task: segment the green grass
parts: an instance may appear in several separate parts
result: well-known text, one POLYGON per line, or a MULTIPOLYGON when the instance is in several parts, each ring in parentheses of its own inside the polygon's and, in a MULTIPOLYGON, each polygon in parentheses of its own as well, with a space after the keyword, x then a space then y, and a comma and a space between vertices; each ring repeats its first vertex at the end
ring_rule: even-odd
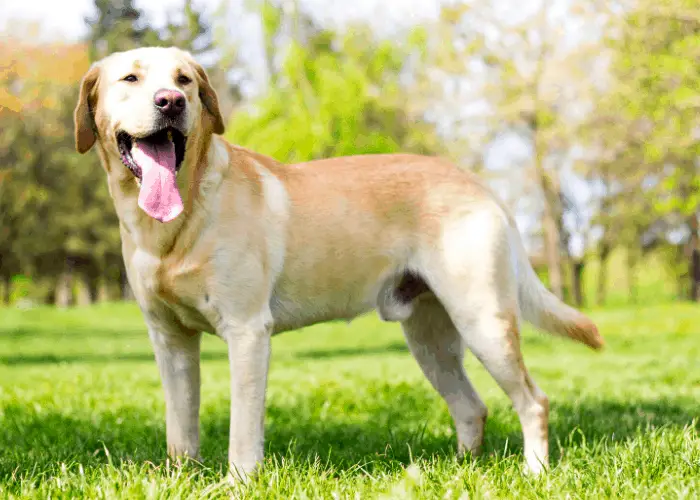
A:
MULTIPOLYGON (((550 443, 552 471, 540 480, 521 474, 522 442, 518 420, 507 399, 473 357, 466 360, 469 373, 490 409, 484 456, 476 460, 454 458, 456 439, 446 407, 424 378, 406 349, 397 325, 381 323, 373 317, 361 318, 351 324, 328 324, 275 337, 268 393, 265 470, 251 485, 232 493, 248 498, 644 498, 697 497, 700 493, 700 441, 698 434, 700 407, 700 310, 691 304, 595 311, 594 315, 609 344, 601 355, 576 344, 529 331, 525 333, 525 360, 539 385, 549 394, 551 405, 550 443)), ((203 344, 202 465, 173 466, 166 460, 163 398, 157 370, 141 317, 133 305, 119 304, 80 310, 0 310, 0 497, 182 498, 225 497, 232 492, 223 480, 228 431, 228 371, 223 342, 207 336, 203 344)))

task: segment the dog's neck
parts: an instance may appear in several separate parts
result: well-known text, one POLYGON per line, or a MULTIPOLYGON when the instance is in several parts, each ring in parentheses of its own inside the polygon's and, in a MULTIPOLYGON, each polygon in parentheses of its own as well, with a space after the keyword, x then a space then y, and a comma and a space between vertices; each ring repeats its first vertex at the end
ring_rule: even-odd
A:
POLYGON ((171 253, 176 245, 179 236, 186 228, 196 207, 196 202, 199 195, 199 184, 207 164, 206 160, 212 146, 212 135, 208 134, 201 138, 191 137, 188 145, 199 145, 197 149, 189 146, 176 179, 184 207, 183 212, 175 219, 166 223, 162 223, 150 217, 138 206, 139 188, 136 179, 122 163, 120 158, 100 147, 100 157, 107 171, 109 191, 120 221, 120 229, 122 240, 128 238, 138 248, 154 256, 162 258, 171 253))

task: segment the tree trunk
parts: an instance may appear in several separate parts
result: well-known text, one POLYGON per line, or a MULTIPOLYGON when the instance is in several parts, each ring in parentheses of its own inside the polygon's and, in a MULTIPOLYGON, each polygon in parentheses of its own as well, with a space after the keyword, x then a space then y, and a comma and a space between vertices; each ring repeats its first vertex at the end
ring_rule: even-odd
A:
POLYGON ((86 281, 87 285, 90 302, 92 304, 98 302, 99 294, 99 278, 95 276, 89 276, 86 281))
POLYGON ((585 267, 585 262, 582 258, 581 260, 574 260, 572 266, 572 280, 573 296, 576 306, 581 307, 584 305, 583 275, 585 267))
MULTIPOLYGON (((563 285, 561 255, 561 236, 559 230, 559 222, 561 210, 559 182, 555 172, 551 176, 545 171, 544 161, 546 146, 544 142, 542 116, 550 111, 547 106, 540 103, 539 89, 544 72, 548 49, 543 45, 537 61, 537 65, 533 81, 532 96, 535 102, 534 109, 528 119, 531 132, 534 156, 534 167, 536 179, 542 190, 544 205, 542 225, 543 226, 545 254, 548 268, 549 287, 553 294, 562 300, 563 296, 563 285)), ((541 10, 541 15, 545 17, 545 11, 541 10)))
POLYGON ((2 278, 3 289, 2 300, 2 304, 6 305, 10 305, 11 291, 11 280, 9 275, 4 275, 2 278))
POLYGON ((97 289, 97 303, 101 303, 109 301, 110 297, 109 290, 106 280, 104 278, 100 278, 97 289))
POLYGON ((559 298, 563 300, 563 287, 561 261, 561 236, 559 231, 558 186, 554 179, 550 178, 544 168, 542 141, 536 116, 534 116, 531 126, 533 133, 534 159, 534 166, 538 184, 542 190, 544 207, 543 211, 542 224, 544 235, 544 247, 548 270, 549 289, 559 298))
POLYGON ((687 274, 683 271, 687 265, 688 259, 686 255, 687 251, 688 245, 677 245, 675 248, 675 258, 674 267, 676 271, 675 275, 677 288, 677 300, 687 300, 689 296, 689 292, 686 290, 688 282, 687 274))
POLYGON ((601 306, 605 304, 607 291, 607 279, 608 261, 611 251, 609 242, 605 241, 601 244, 599 253, 600 255, 600 265, 598 273, 597 290, 597 297, 596 299, 597 305, 601 306))
POLYGON ((73 274, 72 264, 67 258, 66 260, 64 270, 60 274, 57 280, 55 292, 55 303, 56 307, 63 308, 69 307, 72 303, 72 296, 73 274))
POLYGON ((577 303, 575 279, 576 267, 579 259, 571 254, 571 235, 565 226, 563 216, 563 207, 564 205, 561 190, 557 188, 556 190, 558 210, 556 212, 556 216, 557 232, 559 236, 559 244, 560 268, 562 271, 562 294, 563 298, 566 303, 577 303))
POLYGON ((604 185, 605 193, 601 201, 599 213, 604 217, 602 227, 603 232, 599 244, 599 257, 600 265, 598 275, 596 304, 602 307, 605 303, 607 298, 608 261, 613 249, 612 241, 614 237, 612 235, 614 227, 614 223, 610 220, 611 206, 611 187, 612 183, 610 173, 610 168, 607 166, 603 166, 601 172, 601 179, 604 185))
POLYGON ((558 222, 557 197, 553 190, 554 187, 548 178, 541 165, 541 158, 537 157, 536 162, 540 164, 537 168, 540 177, 539 181, 543 191, 544 207, 542 224, 544 233, 544 243, 548 269, 549 286, 551 291, 559 298, 563 299, 563 285, 560 248, 561 244, 561 239, 558 222))
POLYGON ((697 215, 694 215, 690 217, 688 222, 690 231, 689 246, 689 255, 690 299, 696 302, 700 302, 700 226, 697 215))
POLYGON ((627 279, 629 294, 630 301, 633 305, 637 303, 637 288, 636 277, 637 259, 634 250, 628 249, 627 258, 627 279))
POLYGON ((91 305, 91 299, 88 282, 88 278, 80 277, 78 279, 78 284, 76 292, 76 304, 80 307, 85 307, 91 305))

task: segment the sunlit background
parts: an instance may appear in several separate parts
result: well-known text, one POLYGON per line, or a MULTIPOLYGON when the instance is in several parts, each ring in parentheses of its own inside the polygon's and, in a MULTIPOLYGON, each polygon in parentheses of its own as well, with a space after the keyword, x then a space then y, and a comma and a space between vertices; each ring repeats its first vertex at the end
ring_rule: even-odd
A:
POLYGON ((535 266, 553 291, 569 302, 585 306, 700 299, 699 193, 697 112, 700 101, 700 6, 692 0, 641 1, 564 0, 475 2, 426 0, 248 0, 228 1, 34 0, 3 3, 0 9, 0 281, 2 303, 23 307, 50 302, 61 306, 130 298, 121 260, 117 222, 96 153, 80 157, 73 150, 72 114, 80 78, 90 63, 111 52, 143 45, 175 45, 191 51, 210 73, 227 118, 227 139, 288 162, 343 155, 401 151, 442 155, 484 176, 515 213, 535 266))

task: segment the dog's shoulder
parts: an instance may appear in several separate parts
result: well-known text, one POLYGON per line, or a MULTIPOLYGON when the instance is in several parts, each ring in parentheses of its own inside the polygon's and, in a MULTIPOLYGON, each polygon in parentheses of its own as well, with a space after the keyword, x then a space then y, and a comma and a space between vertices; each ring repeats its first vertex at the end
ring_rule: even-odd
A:
POLYGON ((287 172, 285 165, 270 157, 241 146, 232 144, 220 138, 214 138, 209 158, 208 173, 205 177, 214 177, 220 180, 222 185, 224 210, 229 213, 246 200, 248 211, 253 210, 260 218, 263 213, 268 214, 286 215, 288 199, 287 172))
POLYGON ((229 152, 229 166, 232 168, 241 168, 245 169, 254 166, 261 167, 272 172, 276 173, 284 171, 284 164, 269 156, 239 145, 232 144, 226 141, 221 141, 227 148, 229 152))

